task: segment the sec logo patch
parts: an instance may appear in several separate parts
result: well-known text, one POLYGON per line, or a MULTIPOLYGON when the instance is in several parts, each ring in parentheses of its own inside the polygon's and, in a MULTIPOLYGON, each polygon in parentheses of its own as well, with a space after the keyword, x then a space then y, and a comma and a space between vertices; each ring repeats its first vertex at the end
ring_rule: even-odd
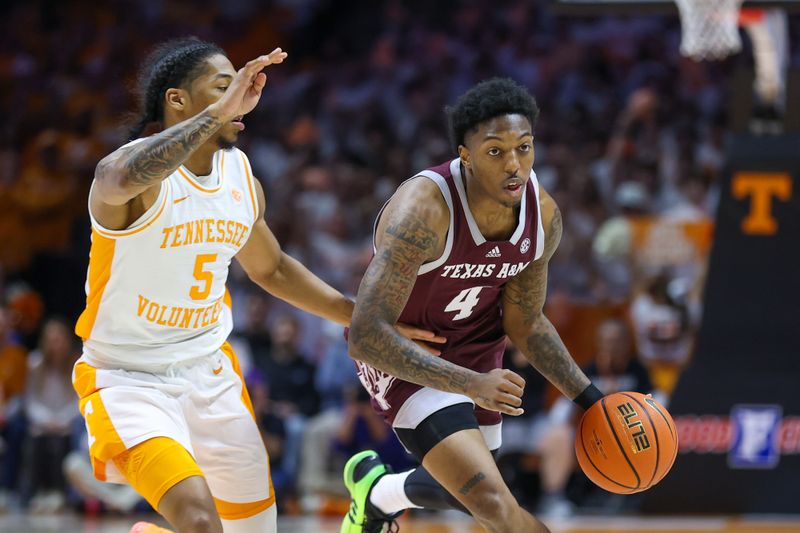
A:
POLYGON ((525 238, 522 242, 520 246, 520 251, 521 253, 525 253, 530 249, 530 245, 531 243, 529 238, 525 238))

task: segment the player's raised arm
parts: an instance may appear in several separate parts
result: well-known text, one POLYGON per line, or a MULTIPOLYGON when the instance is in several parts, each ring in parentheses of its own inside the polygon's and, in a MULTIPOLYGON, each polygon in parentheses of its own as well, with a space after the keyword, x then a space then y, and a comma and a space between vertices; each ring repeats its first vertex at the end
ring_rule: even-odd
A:
POLYGON ((552 324, 542 311, 546 298, 548 263, 558 246, 562 233, 562 220, 560 211, 552 198, 540 187, 542 220, 545 230, 545 247, 543 256, 508 282, 504 289, 503 302, 503 327, 510 339, 525 355, 529 362, 567 397, 587 408, 599 397, 599 393, 575 362, 552 324))
POLYGON ((485 408, 513 415, 521 414, 520 401, 524 380, 509 371, 499 369, 486 374, 479 373, 434 356, 399 334, 395 327, 413 289, 420 266, 441 255, 449 226, 449 211, 436 185, 428 179, 418 177, 400 188, 382 214, 376 234, 377 251, 366 272, 360 286, 350 331, 349 342, 351 356, 379 370, 406 381, 444 391, 465 394, 485 408))
MULTIPOLYGON (((278 48, 269 53, 250 61, 231 78, 223 96, 200 113, 138 143, 127 145, 108 155, 99 162, 95 171, 95 185, 92 196, 92 200, 114 206, 123 205, 160 182, 177 169, 197 148, 203 144, 223 126, 235 118, 250 112, 257 104, 266 81, 266 76, 261 70, 270 64, 282 62, 287 55, 278 48)), ((180 89, 170 87, 165 94, 166 102, 179 106, 183 105, 180 89)))

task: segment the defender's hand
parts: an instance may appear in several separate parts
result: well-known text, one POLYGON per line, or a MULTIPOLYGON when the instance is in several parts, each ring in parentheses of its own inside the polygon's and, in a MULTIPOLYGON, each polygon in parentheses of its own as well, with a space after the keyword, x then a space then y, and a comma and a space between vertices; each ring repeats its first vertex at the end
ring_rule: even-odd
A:
POLYGON ((444 344, 447 340, 445 337, 439 336, 432 332, 402 323, 398 323, 396 326, 397 330, 405 337, 413 341, 418 345, 433 355, 440 355, 442 352, 426 344, 427 343, 444 344))
POLYGON ((266 74, 261 71, 268 65, 281 63, 288 55, 280 48, 276 48, 271 52, 250 61, 238 71, 220 100, 209 106, 209 110, 223 121, 227 122, 247 114, 255 108, 260 98, 267 79, 266 74))
POLYGON ((487 373, 480 374, 471 381, 467 394, 481 407, 513 416, 518 416, 524 413, 522 407, 522 396, 525 385, 525 380, 517 374, 507 369, 495 369, 487 373))

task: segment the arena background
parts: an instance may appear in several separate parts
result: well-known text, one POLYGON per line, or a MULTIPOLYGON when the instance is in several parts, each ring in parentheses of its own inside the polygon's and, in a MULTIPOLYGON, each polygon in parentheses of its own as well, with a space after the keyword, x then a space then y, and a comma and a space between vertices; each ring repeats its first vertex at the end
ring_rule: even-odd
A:
MULTIPOLYGON (((527 372, 526 417, 517 427, 526 438, 509 441, 500 465, 517 497, 557 531, 800 531, 795 483, 800 473, 800 369, 795 360, 799 338, 800 217, 800 5, 789 1, 748 1, 746 7, 780 8, 787 50, 777 63, 787 82, 782 97, 767 102, 753 86, 756 64, 749 32, 740 29, 744 49, 721 61, 695 61, 680 55, 681 27, 676 7, 668 0, 548 1, 207 0, 191 2, 156 0, 95 2, 34 0, 2 3, 0 13, 0 399, 0 531, 125 531, 150 510, 126 489, 95 487, 86 479, 85 438, 68 375, 81 347, 70 330, 82 307, 90 235, 86 199, 96 161, 124 142, 124 122, 134 106, 130 91, 137 64, 155 42, 190 34, 219 43, 236 65, 279 45, 291 54, 287 62, 270 70, 267 90, 240 139, 266 192, 268 222, 285 250, 342 291, 353 295, 369 258, 371 221, 396 186, 416 171, 451 158, 443 108, 477 81, 508 75, 531 89, 543 111, 535 132, 536 174, 564 213, 564 238, 551 264, 548 313, 577 360, 586 365, 594 359, 600 325, 621 318, 630 328, 630 354, 647 368, 653 392, 667 403, 678 425, 682 447, 673 471, 661 484, 640 496, 618 498, 593 488, 578 471, 570 476, 559 508, 543 506, 540 471, 547 460, 536 445, 556 426, 557 394, 508 352, 508 366, 527 372)), ((374 446, 399 469, 411 464, 390 433, 371 422, 339 328, 297 311, 258 290, 235 264, 228 279, 236 316, 232 342, 243 361, 271 457, 283 531, 338 531, 337 518, 347 506, 339 474, 344 459, 354 451, 374 446)), ((404 531, 478 531, 461 516, 416 512, 401 522, 404 531)))

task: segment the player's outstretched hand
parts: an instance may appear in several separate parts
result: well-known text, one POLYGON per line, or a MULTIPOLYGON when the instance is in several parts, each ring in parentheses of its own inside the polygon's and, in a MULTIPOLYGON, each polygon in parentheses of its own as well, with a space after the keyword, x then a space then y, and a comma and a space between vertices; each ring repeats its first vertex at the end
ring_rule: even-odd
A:
POLYGON ((499 412, 513 416, 518 416, 524 413, 522 407, 522 396, 525 385, 525 380, 517 374, 507 369, 495 369, 487 373, 481 374, 472 380, 467 394, 474 400, 476 404, 486 409, 499 412))
POLYGON ((266 75, 262 70, 269 65, 281 63, 288 55, 279 47, 268 54, 260 56, 250 61, 242 68, 236 74, 222 97, 208 108, 224 122, 229 121, 246 114, 254 109, 260 98, 267 79, 266 75))
POLYGON ((433 355, 440 355, 441 351, 430 346, 426 343, 444 344, 447 339, 432 332, 402 323, 398 323, 396 326, 397 330, 405 337, 413 341, 421 347, 433 355))

